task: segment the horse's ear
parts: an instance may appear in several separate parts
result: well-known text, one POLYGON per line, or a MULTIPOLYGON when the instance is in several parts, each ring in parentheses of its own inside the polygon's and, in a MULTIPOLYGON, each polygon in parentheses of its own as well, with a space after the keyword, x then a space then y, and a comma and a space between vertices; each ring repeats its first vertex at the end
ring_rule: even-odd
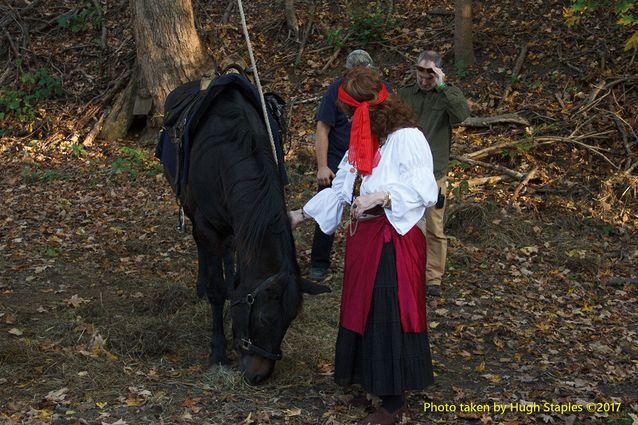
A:
POLYGON ((326 286, 318 284, 303 278, 300 278, 300 284, 302 292, 306 293, 310 295, 315 295, 328 292, 332 292, 330 288, 326 286))

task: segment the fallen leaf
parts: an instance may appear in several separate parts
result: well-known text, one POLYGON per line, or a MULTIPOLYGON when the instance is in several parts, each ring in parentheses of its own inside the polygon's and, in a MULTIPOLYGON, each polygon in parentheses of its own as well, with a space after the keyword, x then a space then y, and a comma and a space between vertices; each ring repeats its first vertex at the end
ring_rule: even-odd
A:
POLYGON ((297 416, 301 415, 301 411, 302 412, 300 408, 293 408, 295 409, 290 409, 284 410, 284 415, 287 417, 297 416))
POLYGON ((78 308, 80 305, 91 302, 89 301, 91 300, 81 298, 76 294, 71 297, 72 298, 66 299, 64 301, 65 303, 70 306, 74 308, 78 308))
POLYGON ((457 412, 457 417, 461 419, 472 420, 478 420, 482 417, 479 413, 473 412, 457 412))
POLYGON ((127 425, 127 423, 122 419, 120 419, 115 422, 111 423, 103 422, 101 422, 101 425, 127 425))
POLYGON ((17 328, 13 328, 9 330, 8 333, 12 335, 19 336, 23 335, 23 331, 17 328))
POLYGON ((46 400, 53 403, 61 403, 66 402, 65 400, 68 389, 69 388, 65 387, 58 390, 52 391, 49 392, 45 397, 46 400))

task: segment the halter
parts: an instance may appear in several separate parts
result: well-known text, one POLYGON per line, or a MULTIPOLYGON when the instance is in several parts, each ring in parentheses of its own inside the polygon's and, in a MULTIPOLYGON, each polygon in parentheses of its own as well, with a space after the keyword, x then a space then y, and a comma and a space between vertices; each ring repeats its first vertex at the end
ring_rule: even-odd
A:
POLYGON ((241 304, 246 304, 249 306, 248 311, 248 327, 247 331, 248 337, 241 339, 241 348, 246 351, 268 359, 277 361, 282 358, 282 352, 273 353, 266 350, 253 344, 250 337, 250 322, 252 314, 252 308, 256 298, 260 292, 273 284, 277 279, 285 274, 284 272, 279 272, 271 276, 258 285, 255 289, 244 296, 231 302, 230 309, 241 304))

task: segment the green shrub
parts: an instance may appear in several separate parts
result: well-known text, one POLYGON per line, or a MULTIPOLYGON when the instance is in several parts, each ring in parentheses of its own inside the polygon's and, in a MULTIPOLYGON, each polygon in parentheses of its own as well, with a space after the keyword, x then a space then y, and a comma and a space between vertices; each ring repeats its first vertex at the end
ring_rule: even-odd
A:
POLYGON ((149 164, 146 163, 146 155, 144 151, 138 148, 122 147, 119 150, 124 156, 114 160, 111 165, 111 174, 126 174, 131 181, 135 181, 141 172, 148 176, 154 176, 163 172, 163 167, 155 161, 149 164))
POLYGON ((84 32, 99 28, 101 25, 101 12, 91 3, 85 3, 84 6, 75 13, 66 14, 57 18, 57 23, 62 27, 68 29, 73 33, 84 32))
MULTIPOLYGON (((598 10, 602 10, 606 13, 613 13, 618 17, 617 24, 630 29, 635 29, 638 25, 638 19, 630 12, 635 11, 638 0, 572 0, 571 5, 564 9, 564 15, 568 28, 577 25, 581 21, 583 16, 590 14, 598 10)), ((632 35, 625 41, 624 50, 634 49, 638 49, 638 31, 634 31, 632 35)))
POLYGON ((383 39, 383 35, 385 31, 385 18, 381 13, 377 12, 376 12, 353 16, 352 20, 353 34, 355 39, 361 42, 365 43, 377 41, 381 41, 383 39))
POLYGON ((62 174, 57 171, 49 169, 42 169, 37 165, 33 166, 26 165, 22 170, 22 175, 25 179, 32 180, 37 180, 41 181, 50 182, 57 180, 65 180, 69 177, 62 174))
POLYGON ((17 90, 9 89, 0 89, 0 121, 12 118, 22 122, 29 122, 34 120, 36 116, 36 112, 35 108, 38 102, 44 100, 57 97, 63 93, 61 81, 51 76, 46 68, 41 68, 33 73, 29 72, 21 73, 19 77, 20 86, 17 90))
POLYGON ((343 32, 341 28, 330 28, 328 31, 327 36, 327 40, 328 44, 334 48, 337 48, 342 45, 344 40, 344 36, 343 32))

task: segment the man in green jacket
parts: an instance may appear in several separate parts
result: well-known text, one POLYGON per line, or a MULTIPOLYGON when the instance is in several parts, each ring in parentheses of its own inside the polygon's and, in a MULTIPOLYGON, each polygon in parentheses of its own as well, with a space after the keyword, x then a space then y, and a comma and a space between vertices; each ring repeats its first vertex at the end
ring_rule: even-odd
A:
POLYGON ((468 104, 460 89, 445 83, 445 75, 441 68, 441 57, 436 51, 423 51, 418 58, 416 68, 416 83, 400 89, 398 94, 413 110, 417 116, 417 120, 427 139, 432 152, 434 164, 434 173, 438 183, 440 196, 437 205, 427 209, 425 215, 427 250, 427 265, 426 276, 429 296, 441 296, 441 281, 445 266, 447 251, 447 238, 444 232, 443 221, 445 206, 445 196, 447 192, 447 176, 450 153, 452 126, 465 120, 470 114, 468 104))

